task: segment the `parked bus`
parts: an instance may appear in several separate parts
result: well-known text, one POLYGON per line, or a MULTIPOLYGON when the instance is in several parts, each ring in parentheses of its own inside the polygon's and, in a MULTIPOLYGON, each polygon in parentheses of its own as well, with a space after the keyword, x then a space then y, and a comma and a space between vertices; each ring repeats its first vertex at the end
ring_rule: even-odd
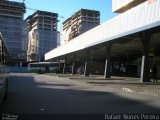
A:
POLYGON ((28 66, 28 70, 29 72, 44 73, 59 73, 61 69, 61 64, 58 62, 36 62, 32 63, 29 63, 28 66))

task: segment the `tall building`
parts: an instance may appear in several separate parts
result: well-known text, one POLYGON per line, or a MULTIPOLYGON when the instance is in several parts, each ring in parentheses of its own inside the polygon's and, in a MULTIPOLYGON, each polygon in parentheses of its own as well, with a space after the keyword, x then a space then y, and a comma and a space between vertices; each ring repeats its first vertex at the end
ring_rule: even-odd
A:
MULTIPOLYGON (((8 58, 8 52, 5 44, 4 41, 2 34, 0 32, 0 65, 3 64, 9 64, 8 61, 9 63, 8 58)), ((1 72, 2 72, 2 71, 1 70, 1 72)))
POLYGON ((54 48, 57 47, 57 41, 59 33, 57 30, 58 14, 56 13, 49 12, 43 11, 39 11, 39 10, 37 11, 26 19, 27 24, 28 36, 28 44, 27 57, 27 61, 42 61, 43 59, 44 54, 54 48))
POLYGON ((23 61, 22 57, 25 53, 22 48, 23 40, 23 18, 25 11, 25 7, 24 3, 21 3, 4 0, 0 0, 0 31, 2 34, 4 38, 4 41, 8 50, 10 57, 10 65, 19 65, 20 61, 23 61))
MULTIPOLYGON (((26 20, 24 20, 23 33, 23 41, 22 48, 24 52, 25 50, 25 53, 23 57, 25 58, 25 60, 27 60, 27 56, 28 42, 28 29, 26 20)), ((28 61, 26 61, 24 61, 26 62, 28 61)))
POLYGON ((74 38, 83 33, 99 25, 100 23, 100 13, 99 11, 84 9, 83 9, 79 10, 80 11, 74 13, 73 15, 63 22, 63 27, 62 40, 62 44, 69 41, 74 38))

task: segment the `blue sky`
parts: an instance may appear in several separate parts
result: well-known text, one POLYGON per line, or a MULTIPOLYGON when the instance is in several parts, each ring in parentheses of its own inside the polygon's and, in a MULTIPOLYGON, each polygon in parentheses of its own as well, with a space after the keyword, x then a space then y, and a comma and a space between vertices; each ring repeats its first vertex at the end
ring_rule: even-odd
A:
MULTIPOLYGON (((36 9, 40 10, 53 12, 58 13, 59 17, 59 21, 60 20, 58 25, 58 29, 59 31, 62 27, 62 22, 73 14, 77 11, 81 9, 82 8, 87 9, 96 10, 100 11, 101 17, 100 15, 101 23, 103 23, 108 20, 114 17, 117 14, 112 13, 112 0, 25 0, 26 7, 29 8, 36 9)), ((29 15, 36 11, 27 9, 26 10, 25 18, 29 15)), ((12 1, 22 2, 24 0, 9 0, 12 1)))

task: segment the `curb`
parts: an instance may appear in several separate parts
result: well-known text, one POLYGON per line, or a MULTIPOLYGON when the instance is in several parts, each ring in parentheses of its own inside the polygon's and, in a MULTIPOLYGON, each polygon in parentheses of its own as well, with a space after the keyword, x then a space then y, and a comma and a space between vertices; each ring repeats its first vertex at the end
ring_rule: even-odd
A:
POLYGON ((129 88, 123 87, 125 88, 122 88, 123 91, 128 92, 135 92, 129 88))
POLYGON ((147 88, 131 88, 123 87, 122 90, 126 92, 134 93, 143 94, 147 95, 160 97, 160 90, 155 88, 151 89, 147 88))

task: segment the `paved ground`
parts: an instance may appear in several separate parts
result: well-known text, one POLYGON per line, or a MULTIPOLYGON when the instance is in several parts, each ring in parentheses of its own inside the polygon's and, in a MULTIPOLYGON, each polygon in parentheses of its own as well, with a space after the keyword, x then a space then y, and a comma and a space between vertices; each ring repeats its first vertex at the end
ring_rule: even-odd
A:
MULTIPOLYGON (((156 96, 160 96, 160 82, 155 82, 157 83, 151 81, 151 82, 142 83, 140 82, 140 78, 126 77, 119 77, 113 76, 109 79, 104 79, 103 76, 99 75, 100 76, 96 75, 92 75, 89 77, 80 76, 76 75, 72 76, 74 75, 58 75, 59 77, 63 77, 76 80, 82 80, 87 83, 92 84, 105 86, 116 89, 122 90, 126 92, 136 93, 149 95, 156 96)), ((52 74, 47 74, 53 76, 57 76, 57 75, 50 73, 52 74)))
MULTIPOLYGON (((103 80, 99 78, 91 77, 89 79, 85 79, 82 77, 77 78, 77 76, 75 77, 66 76, 46 75, 30 74, 26 74, 20 73, 22 74, 11 74, 11 77, 9 79, 9 84, 8 97, 6 101, 5 100, 1 106, 0 104, 0 112, 3 113, 19 113, 17 114, 24 113, 70 113, 74 114, 79 113, 77 114, 84 113, 98 113, 102 114, 109 113, 135 113, 133 114, 140 113, 160 113, 160 96, 155 96, 143 94, 139 94, 134 92, 130 93, 131 92, 125 92, 121 89, 129 85, 133 87, 131 83, 128 82, 124 83, 124 78, 119 79, 115 78, 111 80, 103 80)), ((137 86, 138 85, 134 80, 133 85, 137 86)))

